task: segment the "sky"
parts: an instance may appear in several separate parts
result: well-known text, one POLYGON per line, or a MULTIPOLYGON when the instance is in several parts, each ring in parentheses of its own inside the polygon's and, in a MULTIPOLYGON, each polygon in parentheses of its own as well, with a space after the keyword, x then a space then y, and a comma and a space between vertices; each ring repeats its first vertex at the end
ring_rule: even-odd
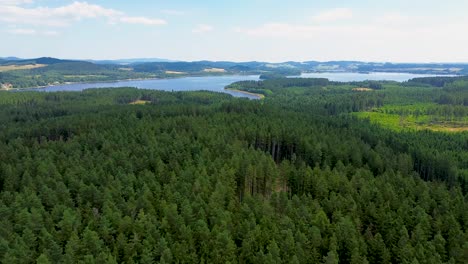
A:
POLYGON ((383 62, 468 62, 468 0, 462 0, 390 0, 373 1, 367 0, 240 0, 232 1, 206 0, 147 0, 95 0, 84 1, 50 0, 0 0, 0 57, 12 56, 31 58, 45 56, 72 59, 162 58, 189 61, 201 60, 258 61, 278 62, 291 61, 311 61, 351 60, 383 62))

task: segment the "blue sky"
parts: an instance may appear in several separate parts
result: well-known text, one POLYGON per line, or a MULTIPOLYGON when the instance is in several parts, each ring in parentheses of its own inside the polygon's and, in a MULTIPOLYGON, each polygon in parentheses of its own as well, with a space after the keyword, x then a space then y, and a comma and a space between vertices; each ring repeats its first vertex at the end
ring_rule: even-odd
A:
POLYGON ((19 0, 0 0, 0 31, 1 37, 0 56, 36 57, 45 56, 79 59, 105 59, 155 57, 179 60, 222 60, 243 61, 258 60, 262 61, 351 60, 409 62, 468 62, 468 18, 465 13, 468 8, 468 1, 462 0, 441 1, 427 0, 394 0, 390 1, 338 0, 300 0, 278 1, 274 0, 202 1, 179 1, 175 0, 137 1, 122 0, 118 1, 101 0, 97 1, 19 0))

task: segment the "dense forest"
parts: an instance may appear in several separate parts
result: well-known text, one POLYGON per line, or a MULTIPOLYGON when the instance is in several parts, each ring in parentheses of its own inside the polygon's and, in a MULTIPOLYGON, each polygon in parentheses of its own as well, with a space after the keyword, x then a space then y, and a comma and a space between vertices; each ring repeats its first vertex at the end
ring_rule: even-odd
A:
MULTIPOLYGON (((88 62, 70 61, 56 61, 52 59, 46 60, 45 59, 33 64, 25 64, 24 69, 20 68, 22 64, 14 64, 20 69, 14 70, 0 71, 0 84, 11 84, 13 88, 24 88, 45 86, 70 82, 88 82, 111 81, 127 79, 148 78, 154 78, 159 76, 148 73, 139 73, 127 70, 125 67, 116 65, 99 65, 88 62), (36 68, 28 69, 27 66, 36 68)), ((0 65, 0 69, 3 67, 7 68, 11 65, 0 65)))
POLYGON ((463 80, 444 80, 443 86, 436 80, 414 80, 407 83, 381 82, 334 83, 324 79, 298 79, 293 78, 234 83, 227 88, 266 94, 264 100, 246 100, 209 92, 164 92, 133 89, 93 89, 78 93, 0 92, 0 258, 2 263, 289 263, 466 263, 468 258, 468 133, 461 128, 467 127, 468 83, 463 80), (386 125, 385 118, 399 116, 400 122, 393 126, 386 125))

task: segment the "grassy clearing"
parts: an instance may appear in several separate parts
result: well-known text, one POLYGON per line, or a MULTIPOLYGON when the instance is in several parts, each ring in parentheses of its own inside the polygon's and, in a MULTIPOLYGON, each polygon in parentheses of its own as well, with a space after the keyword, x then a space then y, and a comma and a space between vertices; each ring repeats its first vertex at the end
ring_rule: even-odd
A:
POLYGON ((375 90, 368 88, 364 88, 361 87, 357 88, 353 88, 352 91, 365 92, 373 91, 375 90))
POLYGON ((64 78, 72 78, 70 79, 80 78, 95 77, 96 79, 96 77, 100 78, 107 77, 104 75, 63 75, 64 78))
POLYGON ((444 120, 440 120, 435 116, 423 115, 417 117, 413 115, 404 116, 404 115, 384 113, 382 112, 361 112, 352 114, 360 118, 367 119, 382 126, 396 131, 409 130, 429 130, 443 132, 459 132, 468 131, 468 122, 465 120, 458 120, 454 121, 444 120))
POLYGON ((404 127, 400 121, 400 117, 399 115, 391 114, 386 114, 375 112, 358 112, 352 114, 356 116, 363 119, 368 119, 372 122, 376 123, 384 127, 399 131, 401 131, 404 127))
POLYGON ((134 101, 128 104, 133 105, 143 105, 151 103, 151 101, 145 100, 138 100, 134 101))
POLYGON ((223 73, 227 71, 225 69, 217 68, 210 68, 202 70, 205 72, 214 73, 223 73))
POLYGON ((25 70, 37 68, 45 67, 48 65, 42 64, 29 64, 27 65, 6 65, 0 66, 0 72, 3 72, 17 70, 25 70))
POLYGON ((188 74, 186 72, 172 71, 165 71, 166 74, 174 74, 178 75, 183 74, 188 74))

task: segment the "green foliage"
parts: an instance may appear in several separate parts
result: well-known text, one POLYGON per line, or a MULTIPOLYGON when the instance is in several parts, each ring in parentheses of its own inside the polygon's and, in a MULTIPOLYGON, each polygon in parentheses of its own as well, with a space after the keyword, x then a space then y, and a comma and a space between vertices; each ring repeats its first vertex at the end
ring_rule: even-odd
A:
POLYGON ((259 78, 262 80, 267 80, 280 79, 285 78, 289 76, 299 76, 301 75, 301 71, 297 69, 279 68, 281 69, 275 69, 275 71, 261 74, 259 78))
POLYGON ((468 76, 461 76, 457 77, 426 77, 416 78, 412 79, 407 82, 410 85, 414 84, 418 85, 425 84, 432 86, 439 87, 443 87, 449 85, 450 85, 455 82, 462 81, 468 81, 468 76))
POLYGON ((62 62, 51 64, 45 67, 27 70, 19 70, 4 72, 0 72, 0 83, 7 83, 12 84, 14 88, 22 88, 37 87, 70 82, 85 82, 108 81, 112 81, 126 79, 131 79, 157 77, 156 75, 148 73, 138 73, 133 71, 121 70, 118 65, 99 65, 87 62, 73 62, 62 62))
POLYGON ((384 106, 386 102, 396 102, 399 90, 385 84, 383 90, 370 93, 354 93, 349 84, 334 85, 322 80, 281 80, 276 83, 258 85, 273 92, 262 101, 251 101, 209 92, 173 93, 132 89, 95 89, 77 93, 0 93, 0 263, 82 263, 290 263, 399 263, 404 262, 465 263, 468 213, 466 182, 462 177, 468 168, 466 133, 448 134, 425 131, 404 131, 398 133, 351 116, 347 113, 384 106), (150 101, 144 105, 130 105, 135 100, 150 101))

